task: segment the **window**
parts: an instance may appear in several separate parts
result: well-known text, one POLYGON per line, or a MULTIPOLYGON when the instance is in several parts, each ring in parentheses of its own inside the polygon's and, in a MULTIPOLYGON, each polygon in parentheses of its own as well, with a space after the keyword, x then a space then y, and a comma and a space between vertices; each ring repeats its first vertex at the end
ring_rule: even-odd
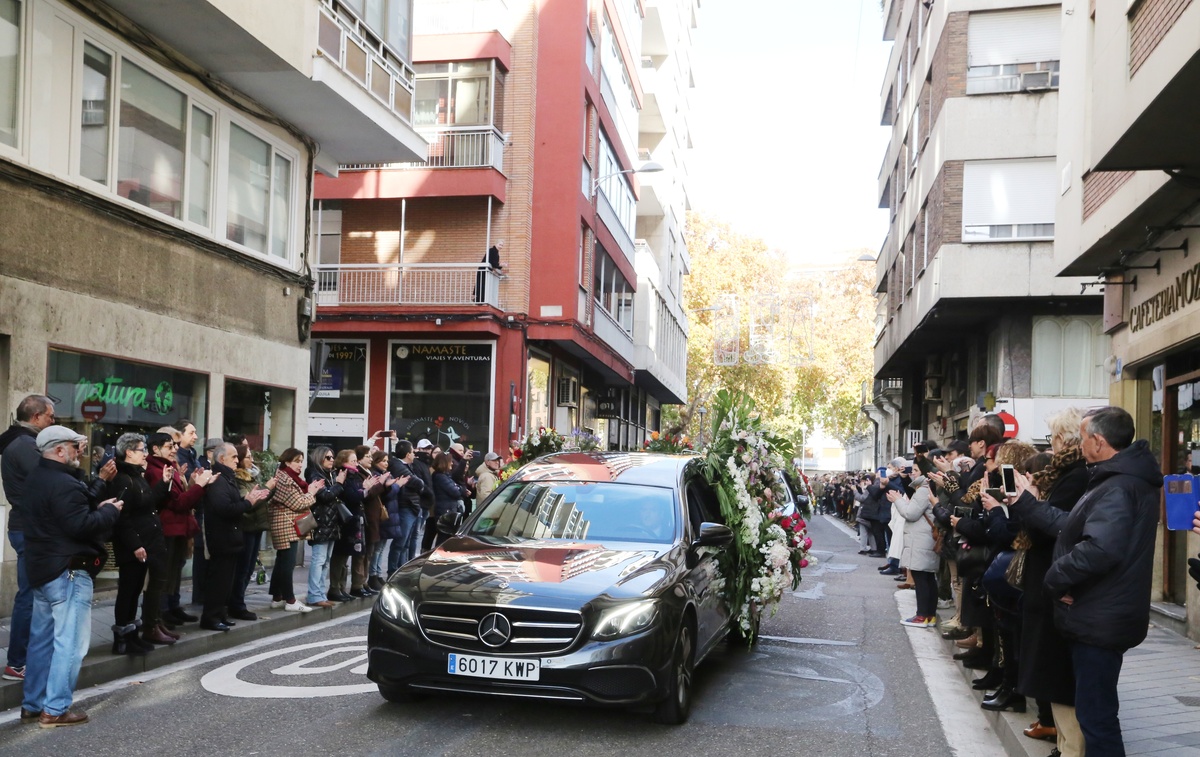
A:
POLYGON ((416 103, 413 123, 418 126, 449 125, 492 125, 491 96, 495 66, 493 61, 469 61, 463 62, 416 64, 415 69, 417 75, 415 91, 416 103))
POLYGON ((962 207, 964 243, 996 240, 1041 240, 1053 238, 1057 183, 1054 158, 1006 161, 968 161, 964 166, 962 207))
POLYGON ((627 333, 633 335, 634 291, 623 274, 617 267, 601 244, 596 241, 593 281, 593 296, 597 305, 602 309, 627 333))
POLYGON ((623 169, 606 134, 600 128, 598 156, 599 165, 597 175, 604 178, 599 185, 599 189, 615 212, 621 225, 631 240, 636 236, 636 202, 628 178, 629 174, 621 173, 623 169))
POLYGON ((1058 88, 1061 31, 1060 6, 1051 6, 970 14, 968 31, 968 70, 967 95, 1058 88))
POLYGON ((340 248, 342 229, 342 215, 341 204, 336 201, 318 201, 315 205, 316 212, 315 219, 317 234, 316 246, 318 265, 336 265, 340 263, 340 248))
POLYGON ((230 143, 227 181, 228 185, 227 238, 258 252, 267 253, 269 244, 270 254, 277 257, 286 257, 290 220, 288 216, 290 192, 291 161, 273 151, 270 144, 233 123, 230 128, 230 143))
POLYGON ((1101 316, 1073 316, 1069 317, 1037 317, 1033 319, 1032 340, 1032 392, 1035 397, 1106 397, 1108 393, 1108 379, 1103 363, 1109 352, 1109 337, 1103 333, 1101 316))
POLYGON ((20 91, 22 51, 22 3, 18 0, 0 0, 0 144, 16 147, 17 143, 20 108, 20 91))
POLYGON ((406 61, 411 61, 410 45, 412 21, 412 0, 340 0, 341 4, 348 6, 368 27, 406 61))
POLYGON ((80 173, 84 178, 106 185, 108 181, 111 114, 111 101, 113 66, 113 56, 89 42, 84 43, 83 74, 81 86, 80 173))
POLYGON ((117 192, 120 196, 176 219, 182 219, 183 178, 186 137, 187 99, 184 94, 128 60, 124 60, 121 67, 121 92, 120 131, 117 170, 117 192))
POLYGON ((189 209, 189 221, 208 227, 212 187, 213 161, 213 132, 214 116, 198 107, 192 106, 192 126, 190 140, 189 209))

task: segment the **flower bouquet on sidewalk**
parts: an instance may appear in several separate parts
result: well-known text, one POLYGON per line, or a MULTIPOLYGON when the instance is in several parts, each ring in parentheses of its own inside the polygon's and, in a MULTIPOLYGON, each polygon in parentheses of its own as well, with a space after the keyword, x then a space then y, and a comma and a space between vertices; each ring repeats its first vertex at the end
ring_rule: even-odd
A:
POLYGON ((643 448, 645 452, 676 454, 685 454, 695 452, 694 448, 686 435, 664 433, 655 430, 643 444, 643 448))
POLYGON ((800 570, 816 560, 808 554, 812 543, 807 534, 806 524, 799 512, 783 512, 782 507, 787 500, 784 482, 780 474, 791 454, 791 443, 773 434, 756 412, 753 400, 743 393, 720 390, 713 403, 711 444, 703 451, 707 478, 716 491, 724 519, 734 533, 733 546, 722 553, 722 572, 735 623, 734 628, 749 645, 753 643, 761 619, 774 614, 785 590, 798 588, 801 580, 800 570))

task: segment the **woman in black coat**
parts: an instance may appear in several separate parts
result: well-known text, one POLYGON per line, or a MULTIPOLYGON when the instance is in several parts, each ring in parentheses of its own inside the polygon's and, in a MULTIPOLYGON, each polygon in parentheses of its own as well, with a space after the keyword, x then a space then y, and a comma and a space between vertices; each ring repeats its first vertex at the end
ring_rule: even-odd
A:
MULTIPOLYGON (((1026 731, 1027 736, 1046 737, 1053 735, 1055 720, 1048 705, 1074 706, 1075 680, 1070 650, 1065 639, 1054 625, 1053 600, 1045 593, 1044 580, 1051 563, 1057 535, 1028 528, 1031 545, 1024 557, 1022 621, 1022 644, 1020 652, 1020 672, 1017 688, 1019 693, 1037 700, 1039 717, 1026 731)), ((1065 412, 1048 419, 1054 456, 1048 468, 1032 478, 1039 497, 1049 505, 1066 512, 1071 511, 1086 489, 1089 479, 1088 471, 1079 446, 1079 412, 1065 412)))
MULTIPOLYGON (((469 495, 468 490, 455 482, 452 477, 453 459, 449 453, 444 453, 433 460, 432 477, 435 503, 433 517, 435 521, 445 514, 453 512, 464 512, 464 498, 469 495)), ((435 537, 434 546, 444 540, 440 535, 435 537)))
POLYGON ((310 511, 316 520, 316 526, 309 536, 312 553, 310 557, 307 596, 307 605, 330 608, 336 602, 343 602, 352 599, 349 595, 331 588, 329 579, 334 544, 340 537, 341 518, 339 514, 343 489, 342 485, 347 475, 345 470, 335 468, 335 456, 330 447, 321 446, 313 450, 309 457, 310 465, 305 477, 310 483, 322 479, 326 484, 315 493, 316 500, 310 511))
POLYGON ((106 496, 122 499, 125 505, 114 529, 113 540, 114 560, 118 568, 118 589, 114 607, 113 654, 144 654, 153 649, 153 644, 172 644, 179 638, 161 625, 161 609, 166 573, 166 544, 158 514, 167 496, 167 485, 163 480, 152 487, 145 477, 148 452, 146 440, 137 433, 125 433, 118 438, 116 444, 117 473, 107 484, 106 496), (136 621, 138 602, 146 584, 142 621, 136 621), (139 625, 142 629, 141 640, 137 633, 139 625), (147 572, 151 578, 146 585, 147 572))

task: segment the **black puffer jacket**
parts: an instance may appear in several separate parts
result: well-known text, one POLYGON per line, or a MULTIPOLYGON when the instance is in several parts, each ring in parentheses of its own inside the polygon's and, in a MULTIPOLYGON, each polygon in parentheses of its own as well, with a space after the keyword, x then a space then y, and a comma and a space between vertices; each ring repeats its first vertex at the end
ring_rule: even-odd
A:
POLYGON ((115 562, 118 566, 136 561, 135 553, 138 548, 146 549, 148 562, 165 559, 166 548, 160 519, 158 513, 164 504, 167 496, 167 485, 162 479, 152 487, 147 480, 141 467, 122 462, 117 464, 118 473, 107 485, 106 497, 120 497, 123 502, 123 509, 114 531, 113 544, 115 562))
POLYGON ((43 458, 26 481, 25 560, 29 583, 33 587, 40 587, 57 578, 68 569, 70 558, 76 556, 104 558, 106 554, 103 545, 119 515, 117 508, 110 504, 98 506, 104 483, 98 479, 90 484, 84 481, 79 468, 43 458))
POLYGON ((1033 499, 1027 492, 1018 502, 1029 525, 1047 532, 1060 528, 1051 565, 1043 582, 1049 596, 1056 600, 1068 594, 1074 599, 1071 605, 1055 600, 1055 625, 1070 640, 1104 648, 1124 651, 1141 643, 1147 635, 1162 473, 1146 441, 1139 440, 1113 457, 1092 467, 1088 488, 1069 514, 1033 499))
POLYGON ((316 544, 326 544, 334 542, 340 536, 340 522, 338 507, 342 493, 342 485, 336 481, 335 470, 327 471, 311 466, 305 478, 311 483, 322 478, 326 485, 315 493, 315 502, 310 510, 317 522, 316 527, 310 535, 310 542, 316 544))

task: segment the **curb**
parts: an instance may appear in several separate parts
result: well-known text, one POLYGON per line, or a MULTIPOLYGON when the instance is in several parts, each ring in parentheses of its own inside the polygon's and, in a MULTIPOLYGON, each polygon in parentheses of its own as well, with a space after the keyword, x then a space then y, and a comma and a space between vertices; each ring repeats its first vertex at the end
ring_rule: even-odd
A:
MULTIPOLYGON (((1036 706, 1032 700, 1027 700, 1027 713, 996 712, 979 709, 995 732, 1009 757, 1047 757, 1054 746, 1053 742, 1031 739, 1023 735, 1023 730, 1030 723, 1037 719, 1036 706)), ((985 671, 977 671, 965 668, 955 660, 955 667, 963 677, 971 693, 981 704, 985 693, 969 688, 977 674, 982 675, 985 671)), ((941 639, 942 644, 949 655, 962 650, 955 646, 954 641, 941 639)), ((934 627, 933 632, 940 634, 940 630, 934 627)))
MULTIPOLYGON (((142 656, 112 655, 107 643, 93 645, 84 659, 76 686, 78 690, 156 669, 214 652, 232 648, 248 642, 327 621, 369 609, 373 604, 373 600, 354 599, 331 608, 315 608, 309 613, 291 613, 263 608, 256 621, 236 621, 237 625, 229 632, 201 630, 196 622, 178 626, 176 632, 182 632, 182 638, 173 645, 156 647, 153 652, 142 656)), ((24 699, 22 682, 0 681, 0 711, 19 707, 24 699)))

